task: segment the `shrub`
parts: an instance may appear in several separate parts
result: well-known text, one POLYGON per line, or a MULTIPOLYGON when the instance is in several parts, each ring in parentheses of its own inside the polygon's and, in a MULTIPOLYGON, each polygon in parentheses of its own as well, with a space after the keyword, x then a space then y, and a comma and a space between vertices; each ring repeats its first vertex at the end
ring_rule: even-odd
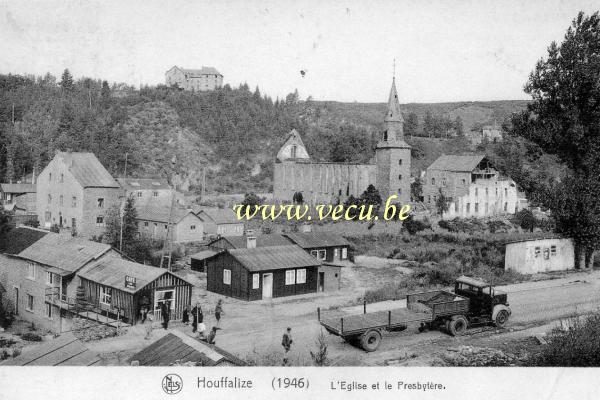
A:
POLYGON ((322 330, 321 331, 317 338, 316 342, 317 346, 317 350, 313 353, 313 351, 310 351, 310 355, 312 359, 315 366, 326 366, 329 362, 327 354, 328 352, 327 350, 328 348, 326 336, 322 330))
POLYGON ((600 365, 600 326, 600 312, 596 312, 588 317, 584 318, 576 316, 561 322, 560 326, 552 330, 546 338, 547 343, 539 354, 532 358, 531 364, 537 366, 596 367, 600 365))
POLYGON ((409 215, 408 218, 403 221, 403 225, 402 226, 409 234, 413 235, 417 233, 426 229, 430 228, 430 225, 429 225, 422 221, 414 219, 413 215, 409 215))
POLYGON ((42 341, 42 337, 38 334, 33 332, 27 332, 23 334, 22 333, 21 338, 24 340, 29 341, 33 341, 37 342, 42 341))

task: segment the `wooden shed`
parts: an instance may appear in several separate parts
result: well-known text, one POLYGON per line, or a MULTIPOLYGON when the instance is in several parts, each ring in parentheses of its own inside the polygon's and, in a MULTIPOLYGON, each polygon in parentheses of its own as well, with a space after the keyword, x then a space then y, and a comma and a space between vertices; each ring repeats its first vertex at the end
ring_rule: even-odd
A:
POLYGON ((318 269, 321 263, 298 246, 293 245, 254 248, 228 249, 207 260, 207 290, 224 295, 248 301, 316 292, 318 280, 318 269))
POLYGON ((181 319, 185 306, 191 304, 192 284, 165 269, 144 265, 114 257, 105 257, 85 267, 77 273, 85 292, 85 296, 87 301, 115 315, 121 315, 129 324, 135 324, 140 318, 140 310, 145 304, 156 319, 161 319, 161 305, 166 302, 170 305, 172 320, 181 319))

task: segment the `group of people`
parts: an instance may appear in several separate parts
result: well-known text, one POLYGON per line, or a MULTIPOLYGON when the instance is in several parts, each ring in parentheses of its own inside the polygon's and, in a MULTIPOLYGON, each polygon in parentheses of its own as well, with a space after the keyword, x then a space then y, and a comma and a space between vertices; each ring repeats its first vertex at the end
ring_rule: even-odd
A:
POLYGON ((186 325, 190 323, 190 313, 192 318, 192 333, 198 333, 198 337, 210 344, 215 344, 216 332, 221 329, 220 324, 221 316, 223 312, 222 300, 219 299, 214 311, 216 321, 216 325, 212 327, 211 331, 206 336, 206 326, 204 323, 204 316, 202 308, 199 301, 191 310, 189 310, 190 306, 186 306, 183 312, 182 322, 186 325))

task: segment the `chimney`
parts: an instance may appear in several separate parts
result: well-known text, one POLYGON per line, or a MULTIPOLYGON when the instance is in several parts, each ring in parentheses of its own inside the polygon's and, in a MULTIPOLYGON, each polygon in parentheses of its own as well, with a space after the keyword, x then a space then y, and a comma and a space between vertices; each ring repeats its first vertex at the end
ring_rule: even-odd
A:
POLYGON ((303 224, 301 228, 301 232, 304 233, 308 233, 312 232, 312 228, 310 224, 303 224))
POLYGON ((246 240, 247 248, 249 249, 256 248, 256 240, 257 242, 256 236, 252 234, 253 235, 248 235, 246 236, 246 240))

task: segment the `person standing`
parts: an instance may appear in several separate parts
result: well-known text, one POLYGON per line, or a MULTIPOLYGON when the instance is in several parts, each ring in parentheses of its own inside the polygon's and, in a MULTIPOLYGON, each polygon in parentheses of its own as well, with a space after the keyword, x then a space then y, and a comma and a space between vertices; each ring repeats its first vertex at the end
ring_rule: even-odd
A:
POLYGON ((219 299, 215 308, 215 317, 217 322, 217 326, 219 326, 222 313, 223 313, 222 304, 222 299, 219 299))
POLYGON ((186 305, 183 311, 182 322, 183 324, 188 325, 189 325, 189 307, 190 306, 186 305))
POLYGON ((168 329, 168 325, 170 317, 170 302, 166 301, 162 303, 161 309, 161 313, 163 321, 163 326, 165 330, 168 329))
POLYGON ((195 306, 192 310, 192 315, 193 321, 192 326, 193 324, 193 333, 197 332, 198 330, 198 324, 202 324, 203 322, 203 312, 201 306, 199 302, 197 302, 195 306))
POLYGON ((152 334, 153 328, 153 317, 151 313, 148 313, 147 316, 148 322, 145 327, 146 334, 145 339, 148 340, 150 339, 152 334))
POLYGON ((284 349, 284 353, 283 364, 284 366, 288 365, 288 353, 290 352, 293 341, 291 333, 291 327, 288 327, 284 333, 282 339, 282 345, 284 349))

